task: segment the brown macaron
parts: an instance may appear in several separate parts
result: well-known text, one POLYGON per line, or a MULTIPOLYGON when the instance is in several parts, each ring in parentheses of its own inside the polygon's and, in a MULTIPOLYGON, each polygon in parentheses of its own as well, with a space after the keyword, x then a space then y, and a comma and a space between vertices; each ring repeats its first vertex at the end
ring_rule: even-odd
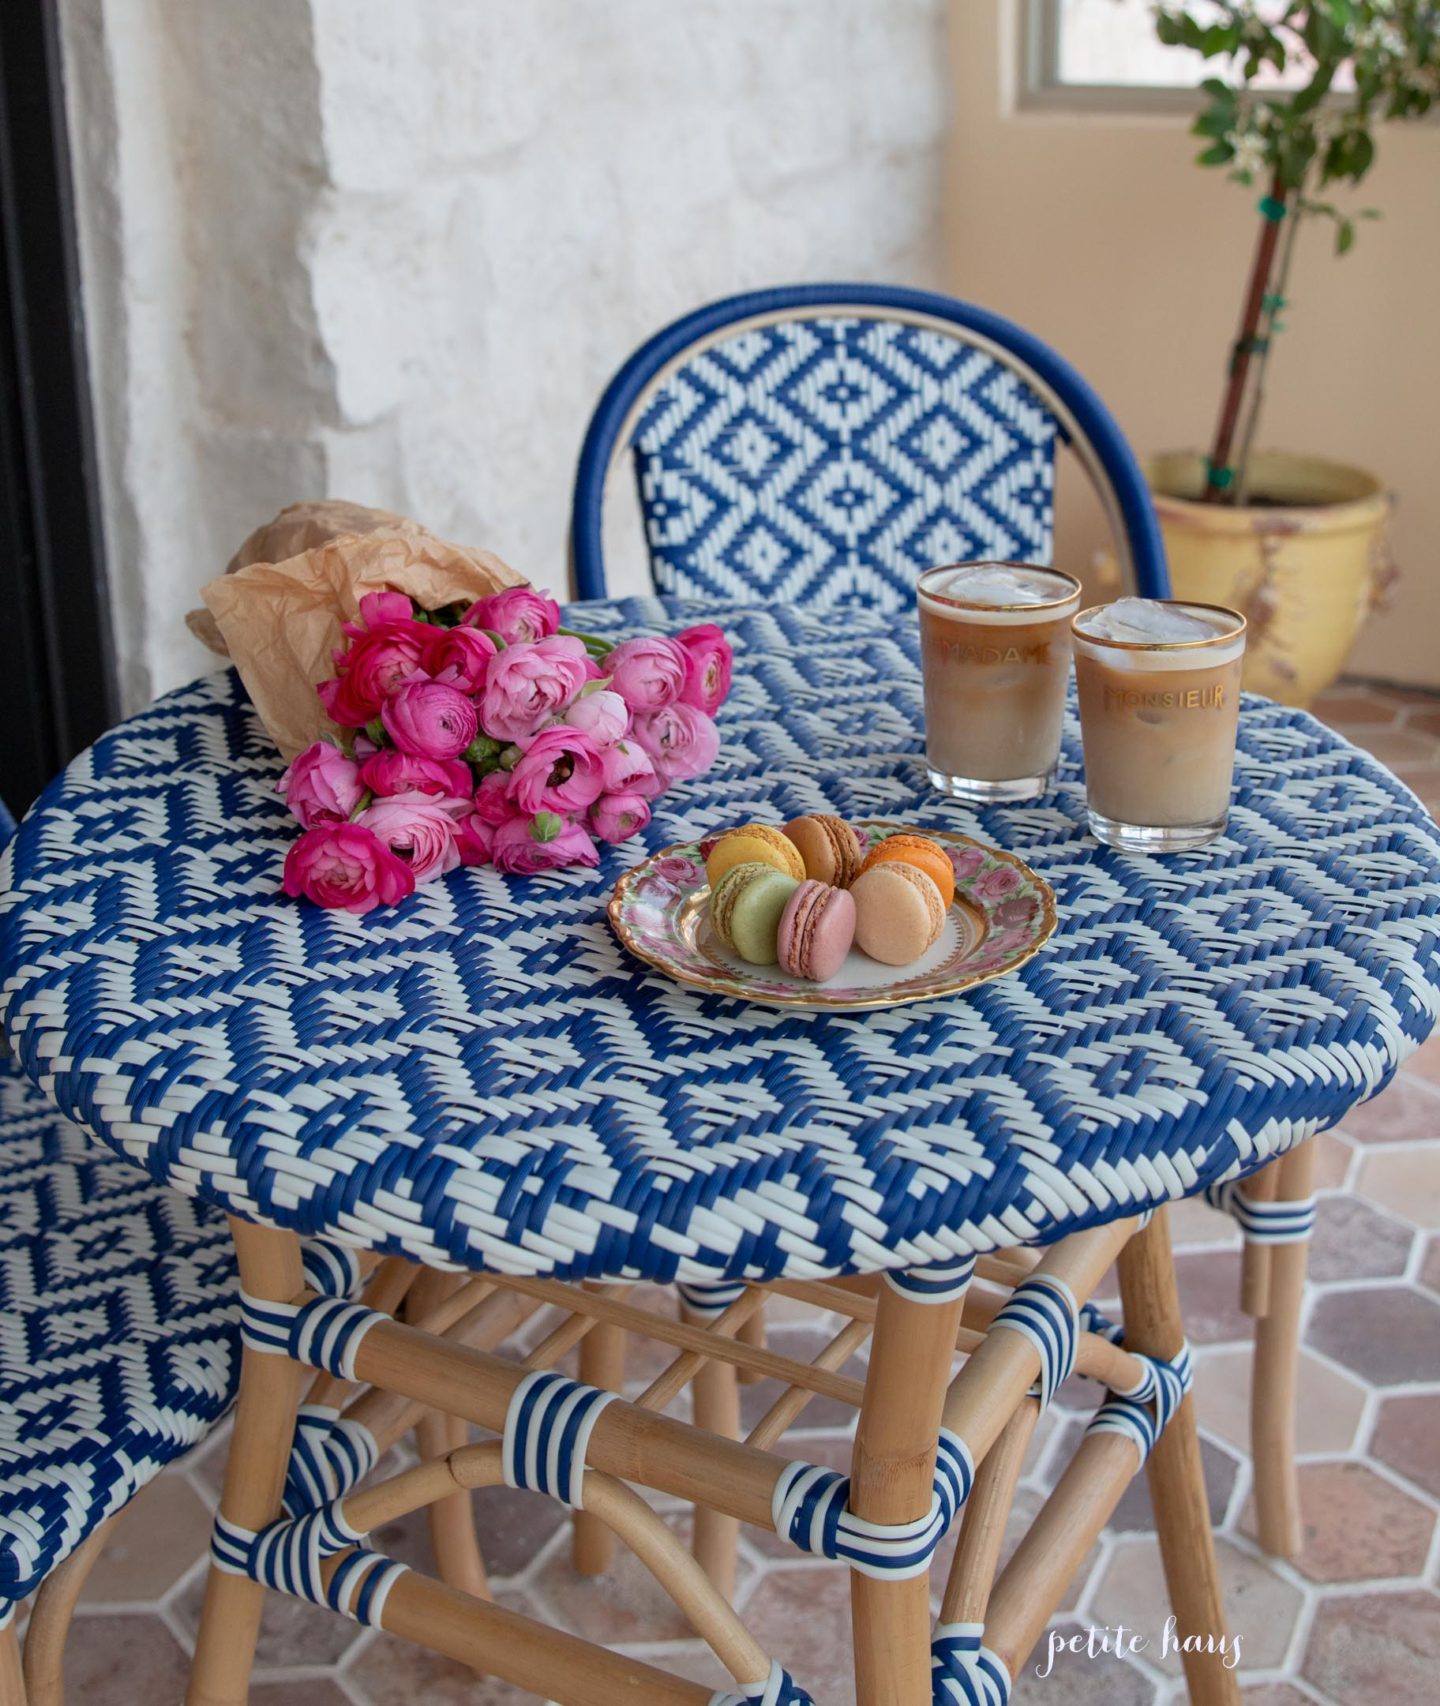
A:
POLYGON ((920 958, 939 939, 947 912, 938 889, 933 880, 917 867, 895 860, 872 866, 857 878, 850 891, 856 907, 856 943, 869 957, 887 965, 905 966, 920 958))
POLYGON ((803 859, 806 876, 817 881, 841 888, 849 887, 860 868, 863 856, 860 842, 852 828, 841 818, 827 814, 812 814, 793 819, 784 826, 784 833, 795 846, 803 859))

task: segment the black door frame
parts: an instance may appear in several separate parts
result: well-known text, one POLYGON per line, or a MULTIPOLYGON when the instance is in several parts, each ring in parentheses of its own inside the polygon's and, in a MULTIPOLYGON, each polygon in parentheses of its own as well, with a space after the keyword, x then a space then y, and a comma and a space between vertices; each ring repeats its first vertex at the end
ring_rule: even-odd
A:
POLYGON ((54 0, 0 0, 0 796, 18 817, 56 770, 112 723, 118 713, 67 128, 58 13, 54 0))

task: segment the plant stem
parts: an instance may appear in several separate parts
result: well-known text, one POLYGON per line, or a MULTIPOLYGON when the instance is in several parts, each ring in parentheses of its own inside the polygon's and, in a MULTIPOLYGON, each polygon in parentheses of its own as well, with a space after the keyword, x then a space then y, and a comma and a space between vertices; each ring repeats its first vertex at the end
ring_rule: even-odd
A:
POLYGON ((1284 304, 1304 204, 1302 184, 1297 190, 1288 217, 1287 228, 1272 289, 1265 299, 1263 339, 1248 411, 1235 464, 1234 502, 1237 507, 1248 502, 1250 463, 1265 394, 1265 386, 1273 341, 1284 304))
MULTIPOLYGON (((1254 341, 1270 284, 1281 222, 1262 215, 1261 229, 1258 238, 1239 333, 1232 349, 1229 375, 1209 459, 1202 502, 1233 501, 1233 493, 1227 498, 1225 483, 1215 484, 1212 477, 1227 469, 1254 351, 1254 341)), ((1268 198, 1289 209, 1286 187, 1278 170, 1272 180, 1268 198)))

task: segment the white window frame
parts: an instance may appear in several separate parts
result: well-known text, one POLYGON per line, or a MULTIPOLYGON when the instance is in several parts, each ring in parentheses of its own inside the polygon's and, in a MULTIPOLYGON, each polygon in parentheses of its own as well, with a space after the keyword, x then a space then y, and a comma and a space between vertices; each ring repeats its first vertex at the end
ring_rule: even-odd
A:
POLYGON ((1018 29, 1019 69, 1016 103, 1019 112, 1044 113, 1140 114, 1182 117, 1199 112, 1205 97, 1198 88, 1168 87, 1127 84, 1066 84, 1059 79, 1059 0, 1014 0, 1019 9, 1018 29))

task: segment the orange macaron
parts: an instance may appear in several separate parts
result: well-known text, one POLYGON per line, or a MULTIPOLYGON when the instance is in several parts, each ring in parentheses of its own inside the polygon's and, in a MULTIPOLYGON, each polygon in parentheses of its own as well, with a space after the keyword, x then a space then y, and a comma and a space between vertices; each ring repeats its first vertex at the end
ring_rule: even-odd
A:
POLYGON ((939 843, 919 834, 903 832, 885 837, 871 848, 861 868, 862 873, 884 863, 899 861, 919 869, 933 881, 940 894, 944 906, 948 908, 953 901, 955 890, 954 870, 948 855, 939 843))

